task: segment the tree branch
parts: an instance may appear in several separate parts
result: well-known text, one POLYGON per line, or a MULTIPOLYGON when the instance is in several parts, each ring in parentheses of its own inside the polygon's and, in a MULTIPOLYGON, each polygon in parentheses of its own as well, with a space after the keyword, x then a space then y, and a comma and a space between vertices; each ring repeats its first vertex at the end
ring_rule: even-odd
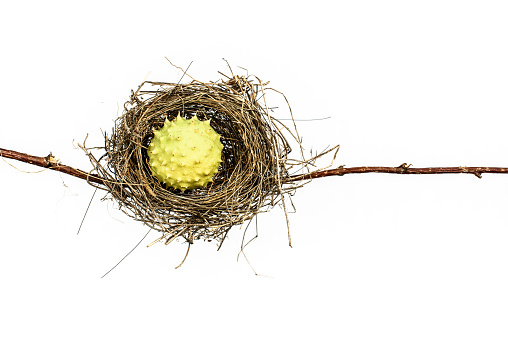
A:
POLYGON ((0 148, 0 155, 1 157, 13 159, 19 161, 28 163, 37 166, 61 172, 95 183, 104 185, 104 181, 99 177, 69 166, 61 164, 58 161, 51 153, 47 157, 42 157, 34 156, 19 152, 0 148))
POLYGON ((342 176, 346 174, 365 173, 381 173, 404 174, 454 174, 463 173, 472 174, 480 178, 483 173, 496 173, 500 174, 504 173, 508 173, 508 168, 496 167, 436 167, 414 168, 411 167, 405 163, 397 167, 381 167, 371 166, 346 168, 342 166, 336 169, 326 170, 305 174, 292 176, 290 181, 294 181, 311 179, 330 176, 342 176))
MULTIPOLYGON (((454 174, 463 173, 472 174, 480 178, 483 173, 498 173, 496 174, 508 173, 508 168, 496 167, 437 167, 413 168, 405 163, 397 167, 378 167, 374 166, 354 167, 347 168, 342 166, 335 169, 318 171, 306 174, 292 176, 286 181, 291 182, 331 176, 342 176, 346 174, 365 173, 381 173, 404 174, 454 174)), ((45 168, 61 172, 95 183, 105 185, 104 180, 97 176, 69 166, 61 164, 58 161, 51 153, 45 157, 40 157, 5 149, 0 148, 0 157, 8 158, 45 168)))

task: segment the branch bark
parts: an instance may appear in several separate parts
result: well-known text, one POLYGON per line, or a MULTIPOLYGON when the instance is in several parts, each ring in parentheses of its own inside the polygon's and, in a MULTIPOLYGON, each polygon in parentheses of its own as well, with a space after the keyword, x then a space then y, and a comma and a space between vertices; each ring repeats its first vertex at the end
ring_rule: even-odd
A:
POLYGON ((472 174, 481 179, 482 173, 498 173, 496 174, 508 173, 508 168, 498 167, 436 167, 414 168, 404 162, 403 164, 397 167, 379 167, 375 166, 355 167, 346 168, 342 166, 336 169, 326 170, 300 175, 296 175, 292 176, 290 181, 294 181, 312 179, 330 176, 342 176, 346 174, 371 173, 381 173, 404 174, 454 174, 463 173, 472 174))
MULTIPOLYGON (((290 177, 287 181, 291 182, 331 176, 342 176, 348 174, 371 173, 413 174, 454 174, 463 173, 472 174, 480 178, 483 173, 498 173, 496 174, 508 173, 508 168, 498 167, 436 167, 414 168, 404 163, 397 167, 379 167, 375 166, 353 167, 340 167, 335 169, 319 171, 301 175, 295 175, 290 177)), ((31 164, 37 166, 61 172, 98 184, 105 185, 104 180, 97 176, 69 166, 61 164, 58 161, 51 153, 45 157, 34 156, 19 152, 0 148, 0 156, 31 164)))
POLYGON ((99 184, 104 185, 104 181, 99 177, 69 166, 61 164, 58 161, 51 153, 47 157, 42 157, 34 156, 19 152, 0 148, 0 157, 8 158, 27 163, 52 170, 58 171, 64 173, 92 182, 99 184))

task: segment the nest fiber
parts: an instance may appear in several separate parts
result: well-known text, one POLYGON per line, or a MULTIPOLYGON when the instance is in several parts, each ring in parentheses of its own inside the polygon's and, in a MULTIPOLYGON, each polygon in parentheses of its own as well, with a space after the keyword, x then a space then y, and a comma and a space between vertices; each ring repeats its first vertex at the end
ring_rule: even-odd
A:
POLYGON ((291 150, 287 141, 280 131, 285 129, 284 125, 270 116, 269 109, 264 103, 265 88, 259 80, 254 81, 247 77, 233 76, 225 80, 209 83, 196 81, 186 84, 178 84, 154 82, 144 82, 125 105, 125 111, 117 120, 111 136, 105 135, 105 154, 98 160, 87 150, 96 174, 103 178, 109 194, 119 203, 121 210, 152 228, 163 233, 159 240, 167 243, 182 236, 189 244, 199 239, 222 241, 231 228, 253 218, 257 213, 267 210, 281 201, 284 195, 297 188, 290 183, 288 156, 291 150), (210 126, 221 136, 220 140, 223 145, 222 157, 218 172, 207 186, 183 191, 166 186, 153 176, 148 164, 147 150, 154 135, 153 131, 163 126, 166 118, 171 121, 179 115, 188 119, 195 117, 201 121, 210 120, 210 126))

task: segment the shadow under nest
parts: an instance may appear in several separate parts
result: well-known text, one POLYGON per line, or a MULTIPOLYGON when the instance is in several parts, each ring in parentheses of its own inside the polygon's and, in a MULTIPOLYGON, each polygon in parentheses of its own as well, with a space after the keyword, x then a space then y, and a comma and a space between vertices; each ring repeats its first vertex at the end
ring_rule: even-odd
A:
POLYGON ((96 186, 107 191, 119 204, 120 210, 163 234, 157 239, 167 244, 180 236, 191 245, 196 239, 215 240, 221 245, 230 229, 251 219, 257 214, 267 210, 281 202, 285 209, 284 196, 293 192, 299 185, 294 183, 288 171, 296 165, 306 166, 309 162, 289 160, 288 155, 292 150, 281 131, 288 128, 269 114, 270 109, 264 103, 265 88, 258 78, 256 82, 245 77, 233 76, 225 81, 205 83, 194 80, 188 84, 177 84, 157 82, 144 82, 124 106, 125 111, 116 121, 111 136, 105 135, 105 153, 98 159, 85 147, 96 174, 104 180, 106 187, 96 186), (201 121, 209 119, 211 127, 220 134, 223 147, 221 165, 212 182, 205 187, 182 191, 164 185, 153 176, 148 165, 147 149, 153 136, 153 130, 163 126, 165 119, 174 120, 178 114, 188 119, 195 116, 201 121))

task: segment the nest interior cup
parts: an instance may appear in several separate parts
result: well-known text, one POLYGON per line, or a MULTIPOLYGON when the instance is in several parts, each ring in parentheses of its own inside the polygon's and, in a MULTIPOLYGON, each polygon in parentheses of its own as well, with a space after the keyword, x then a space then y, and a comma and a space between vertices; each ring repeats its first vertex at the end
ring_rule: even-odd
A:
POLYGON ((177 84, 158 82, 144 82, 131 96, 122 115, 116 121, 111 136, 105 135, 105 154, 98 160, 89 153, 95 172, 106 180, 108 192, 119 204, 121 210, 152 228, 163 233, 158 240, 168 243, 181 236, 190 244, 199 239, 216 240, 220 245, 231 228, 253 218, 256 214, 275 205, 295 187, 281 184, 289 177, 287 163, 291 149, 285 137, 279 132, 286 126, 270 116, 268 108, 257 101, 265 93, 261 81, 234 75, 230 78, 216 82, 204 83, 195 80, 187 84, 177 84), (175 120, 177 116, 202 121, 210 120, 210 125, 219 135, 223 146, 220 165, 211 183, 206 186, 182 191, 165 185, 155 177, 150 169, 147 151, 154 136, 153 131, 161 128, 166 120, 175 120))

